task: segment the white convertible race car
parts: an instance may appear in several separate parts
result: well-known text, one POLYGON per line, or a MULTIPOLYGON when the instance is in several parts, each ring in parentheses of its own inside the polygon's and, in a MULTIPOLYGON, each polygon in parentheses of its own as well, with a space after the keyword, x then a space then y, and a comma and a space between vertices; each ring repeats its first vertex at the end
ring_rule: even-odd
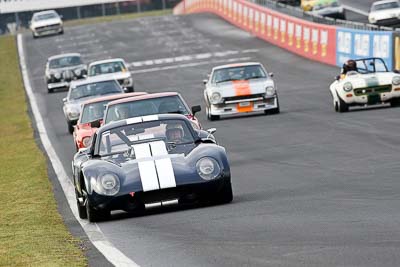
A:
POLYGON ((206 112, 208 120, 215 120, 219 119, 221 115, 230 115, 257 112, 263 112, 266 114, 276 114, 280 112, 278 97, 275 84, 272 78, 273 74, 267 72, 263 66, 259 63, 251 62, 213 67, 208 79, 203 81, 206 87, 204 91, 204 96, 206 104, 206 112))
POLYGON ((363 59, 355 60, 356 64, 356 70, 350 71, 343 75, 336 77, 336 81, 331 84, 330 89, 333 99, 333 103, 334 107, 337 112, 347 112, 350 106, 365 106, 389 103, 393 106, 399 106, 400 102, 400 74, 388 70, 384 61, 379 58, 367 58, 363 59))

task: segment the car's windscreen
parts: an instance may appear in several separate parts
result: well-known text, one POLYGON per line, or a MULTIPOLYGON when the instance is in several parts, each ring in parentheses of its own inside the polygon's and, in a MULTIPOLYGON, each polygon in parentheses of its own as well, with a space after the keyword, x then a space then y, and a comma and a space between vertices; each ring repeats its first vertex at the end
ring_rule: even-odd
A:
POLYGON ((400 3, 396 1, 397 2, 393 2, 378 4, 374 5, 371 7, 371 11, 376 11, 389 9, 400 8, 400 3))
POLYGON ((252 65, 250 66, 232 67, 228 68, 218 69, 214 71, 212 78, 212 83, 218 83, 237 80, 248 80, 253 79, 266 78, 267 76, 263 69, 260 65, 252 65))
POLYGON ((79 65, 83 64, 81 58, 78 56, 66 56, 68 57, 57 58, 50 60, 49 65, 50 68, 52 69, 61 68, 79 65))
POLYGON ((190 114, 190 113, 186 106, 182 101, 180 97, 176 95, 177 96, 169 96, 157 98, 139 100, 123 103, 113 105, 108 108, 105 120, 105 124, 106 124, 112 121, 116 121, 129 118, 158 114, 173 114, 171 113, 186 115, 190 114))
POLYGON ((119 85, 116 81, 105 81, 101 82, 86 84, 74 87, 72 87, 69 95, 69 99, 71 100, 75 100, 88 97, 98 96, 110 94, 122 93, 123 91, 119 85))
POLYGON ((116 73, 121 72, 125 72, 127 71, 125 66, 124 66, 123 62, 119 61, 115 61, 115 62, 104 63, 102 64, 98 64, 91 66, 89 72, 89 76, 94 76, 103 74, 116 73))
POLYGON ((82 116, 80 122, 81 123, 87 123, 98 120, 103 118, 105 109, 107 104, 108 102, 109 104, 109 100, 105 101, 87 104, 84 107, 82 111, 82 116))
POLYGON ((51 19, 58 18, 58 15, 54 13, 48 13, 44 14, 37 15, 34 17, 34 21, 39 21, 51 19))
POLYGON ((374 59, 356 60, 357 73, 358 72, 364 74, 368 73, 383 72, 388 72, 388 70, 383 60, 376 58, 374 59))
POLYGON ((99 151, 99 155, 102 156, 119 153, 126 153, 130 148, 136 144, 151 142, 163 141, 168 144, 179 145, 189 144, 194 142, 194 138, 185 120, 175 119, 173 120, 162 120, 150 121, 118 127, 102 133, 100 138, 99 151))

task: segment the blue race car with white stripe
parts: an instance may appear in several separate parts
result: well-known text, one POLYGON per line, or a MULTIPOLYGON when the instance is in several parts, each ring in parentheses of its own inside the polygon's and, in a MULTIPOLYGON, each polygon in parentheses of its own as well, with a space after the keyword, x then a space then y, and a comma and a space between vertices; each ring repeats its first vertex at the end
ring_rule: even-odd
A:
POLYGON ((76 154, 72 163, 75 189, 79 214, 81 218, 94 222, 108 218, 113 210, 123 210, 128 212, 141 211, 151 208, 190 203, 229 203, 233 199, 230 169, 225 149, 217 144, 213 135, 215 129, 204 130, 194 129, 189 119, 182 115, 172 114, 164 114, 132 118, 111 123, 99 128, 93 138, 90 148, 80 151, 76 154))

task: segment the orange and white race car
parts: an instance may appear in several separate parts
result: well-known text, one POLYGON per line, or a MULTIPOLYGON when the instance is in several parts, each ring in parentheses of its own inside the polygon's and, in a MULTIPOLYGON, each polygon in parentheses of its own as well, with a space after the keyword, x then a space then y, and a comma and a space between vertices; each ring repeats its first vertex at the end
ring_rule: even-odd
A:
POLYGON ((218 120, 221 115, 231 115, 243 113, 258 112, 263 112, 266 114, 276 114, 280 112, 279 102, 275 84, 272 78, 273 74, 267 72, 261 63, 251 62, 245 63, 233 64, 214 67, 208 79, 203 81, 205 85, 204 96, 206 104, 206 112, 208 120, 218 120))

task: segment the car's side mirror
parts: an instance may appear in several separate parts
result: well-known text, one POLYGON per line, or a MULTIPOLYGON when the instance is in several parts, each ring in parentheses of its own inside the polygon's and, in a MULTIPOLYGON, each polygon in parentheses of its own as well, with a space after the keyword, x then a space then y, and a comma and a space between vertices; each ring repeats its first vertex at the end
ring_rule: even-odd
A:
POLYGON ((204 79, 203 82, 204 85, 206 85, 208 81, 207 79, 204 79))
POLYGON ((96 120, 91 122, 90 121, 90 126, 93 128, 100 128, 101 124, 101 120, 96 120))
POLYGON ((340 75, 338 75, 333 78, 338 81, 339 79, 340 81, 340 75))
POLYGON ((211 129, 207 129, 207 131, 209 134, 213 134, 217 131, 216 128, 209 128, 211 129))
POLYGON ((64 103, 67 102, 67 98, 63 98, 62 100, 64 103))
POLYGON ((274 73, 272 72, 270 72, 269 75, 270 77, 274 77, 274 73))
POLYGON ((194 115, 199 112, 201 111, 201 106, 199 105, 195 105, 197 106, 194 106, 191 108, 192 112, 193 116, 194 115))

